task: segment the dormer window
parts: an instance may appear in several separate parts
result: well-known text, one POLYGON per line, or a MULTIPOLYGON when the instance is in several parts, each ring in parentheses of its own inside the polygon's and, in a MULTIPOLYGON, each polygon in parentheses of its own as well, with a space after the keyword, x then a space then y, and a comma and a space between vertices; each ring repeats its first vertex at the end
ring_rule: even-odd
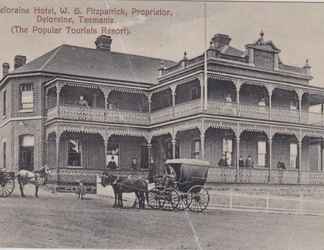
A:
POLYGON ((23 83, 25 84, 21 84, 19 88, 20 92, 20 109, 24 111, 33 111, 33 84, 31 83, 23 83))

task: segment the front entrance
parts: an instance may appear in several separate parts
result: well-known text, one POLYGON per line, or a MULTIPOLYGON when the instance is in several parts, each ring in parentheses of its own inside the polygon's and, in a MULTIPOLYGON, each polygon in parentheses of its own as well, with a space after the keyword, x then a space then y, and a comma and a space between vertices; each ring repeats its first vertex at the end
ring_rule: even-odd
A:
POLYGON ((35 170, 34 169, 34 137, 31 135, 24 135, 19 138, 19 169, 23 169, 31 171, 35 170))

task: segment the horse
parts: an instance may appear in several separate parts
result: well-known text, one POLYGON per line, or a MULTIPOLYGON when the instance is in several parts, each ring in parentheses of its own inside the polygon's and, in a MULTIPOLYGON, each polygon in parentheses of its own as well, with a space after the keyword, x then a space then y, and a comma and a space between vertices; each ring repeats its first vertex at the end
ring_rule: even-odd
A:
MULTIPOLYGON (((105 173, 102 175, 102 179, 101 183, 103 187, 110 185, 112 186, 114 193, 115 202, 114 203, 114 207, 118 207, 123 208, 123 201, 122 194, 125 193, 132 193, 134 192, 136 196, 139 203, 139 208, 145 208, 145 195, 147 200, 148 198, 148 185, 147 181, 142 178, 131 176, 117 176, 105 173)), ((136 200, 134 204, 133 207, 136 203, 136 200)))
POLYGON ((47 181, 47 177, 50 172, 47 166, 44 166, 38 170, 32 171, 27 170, 23 169, 19 170, 17 174, 16 175, 20 189, 21 197, 25 197, 24 190, 23 190, 25 185, 30 184, 36 185, 35 186, 35 197, 38 198, 38 190, 40 185, 46 185, 47 181))

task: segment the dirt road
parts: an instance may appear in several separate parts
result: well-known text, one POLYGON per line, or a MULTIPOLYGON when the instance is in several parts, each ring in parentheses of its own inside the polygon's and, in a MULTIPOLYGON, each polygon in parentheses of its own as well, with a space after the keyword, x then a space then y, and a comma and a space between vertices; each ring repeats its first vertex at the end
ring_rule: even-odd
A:
POLYGON ((129 209, 112 209, 112 199, 93 196, 86 200, 78 200, 74 194, 52 194, 41 190, 39 199, 34 199, 29 191, 27 198, 21 199, 16 193, 11 197, 0 200, 0 247, 85 248, 171 249, 190 249, 255 250, 266 249, 283 250, 294 249, 292 250, 324 249, 324 217, 280 214, 240 212, 221 211, 215 210, 200 214, 181 212, 129 209))

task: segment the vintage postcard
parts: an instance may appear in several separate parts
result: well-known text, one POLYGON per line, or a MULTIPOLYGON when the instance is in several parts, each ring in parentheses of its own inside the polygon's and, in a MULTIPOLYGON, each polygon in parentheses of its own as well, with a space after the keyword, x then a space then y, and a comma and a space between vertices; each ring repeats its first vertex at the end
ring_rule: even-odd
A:
POLYGON ((324 56, 324 3, 280 2, 151 1, 83 0, 0 0, 0 248, 73 248, 111 249, 286 250, 318 250, 324 248, 324 72, 322 65, 324 56))

